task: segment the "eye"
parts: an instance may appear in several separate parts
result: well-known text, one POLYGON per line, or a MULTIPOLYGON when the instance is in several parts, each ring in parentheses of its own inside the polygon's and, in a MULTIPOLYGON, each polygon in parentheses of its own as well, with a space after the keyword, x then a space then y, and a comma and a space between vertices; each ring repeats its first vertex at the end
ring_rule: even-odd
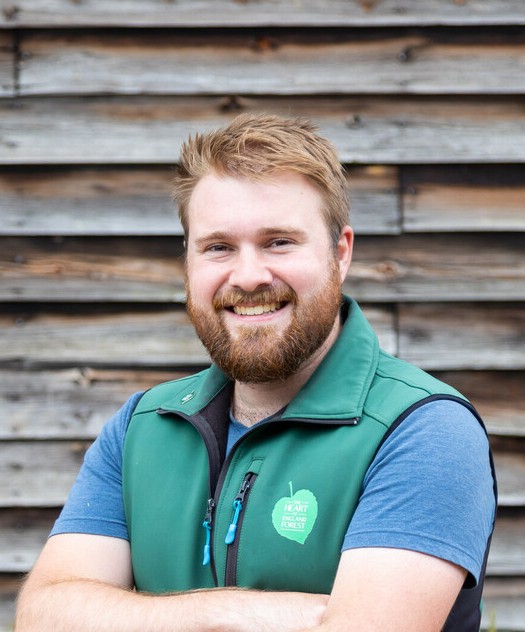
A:
POLYGON ((227 244, 215 243, 210 245, 209 245, 205 248, 205 252, 216 253, 226 252, 232 249, 227 244))
POLYGON ((282 237, 278 238, 275 238, 269 243, 270 247, 277 247, 277 248, 281 247, 292 246, 294 243, 293 239, 282 237))

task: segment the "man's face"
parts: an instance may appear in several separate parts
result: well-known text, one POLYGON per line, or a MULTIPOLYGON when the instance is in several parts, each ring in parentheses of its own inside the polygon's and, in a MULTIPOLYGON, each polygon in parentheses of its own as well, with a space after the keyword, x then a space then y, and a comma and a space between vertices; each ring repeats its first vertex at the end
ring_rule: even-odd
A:
POLYGON ((205 176, 197 185, 190 200, 186 279, 189 314, 199 336, 216 364, 233 379, 243 382, 256 383, 284 380, 294 373, 316 353, 338 325, 338 315, 341 298, 341 284, 349 265, 351 252, 351 230, 341 236, 336 252, 332 246, 322 213, 322 197, 316 188, 300 175, 289 173, 261 182, 212 174, 205 176))

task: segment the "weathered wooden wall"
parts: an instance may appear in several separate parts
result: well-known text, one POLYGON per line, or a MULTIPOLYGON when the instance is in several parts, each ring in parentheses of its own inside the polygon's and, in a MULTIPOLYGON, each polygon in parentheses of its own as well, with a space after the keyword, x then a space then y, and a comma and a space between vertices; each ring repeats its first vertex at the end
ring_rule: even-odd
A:
POLYGON ((181 230, 169 198, 171 172, 182 140, 189 132, 214 127, 242 111, 263 110, 309 116, 333 140, 348 168, 352 197, 352 220, 359 237, 347 288, 363 304, 386 348, 446 379, 467 393, 485 416, 496 458, 500 485, 499 520, 489 563, 484 628, 495 618, 498 631, 525 632, 525 3, 521 0, 241 0, 0 0, 0 630, 9 630, 14 596, 22 574, 30 568, 75 475, 85 449, 105 420, 132 391, 204 366, 208 360, 184 313, 181 230))

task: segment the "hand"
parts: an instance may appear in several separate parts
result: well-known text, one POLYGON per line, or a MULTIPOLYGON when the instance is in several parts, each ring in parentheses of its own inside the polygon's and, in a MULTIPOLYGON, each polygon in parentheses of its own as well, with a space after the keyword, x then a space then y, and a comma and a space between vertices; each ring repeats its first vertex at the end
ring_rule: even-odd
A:
POLYGON ((233 591, 226 589, 229 593, 225 601, 227 608, 236 604, 225 616, 231 617, 232 610, 237 610, 235 621, 226 622, 226 627, 229 631, 248 632, 300 632, 310 628, 315 628, 321 624, 328 601, 328 595, 287 592, 280 593, 237 590, 233 591))

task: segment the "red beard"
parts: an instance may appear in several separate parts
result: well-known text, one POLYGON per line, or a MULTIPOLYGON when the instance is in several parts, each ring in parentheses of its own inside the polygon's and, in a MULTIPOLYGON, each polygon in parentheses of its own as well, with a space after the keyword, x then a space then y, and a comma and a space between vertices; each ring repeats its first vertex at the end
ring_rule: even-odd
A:
POLYGON ((306 304, 300 300, 294 290, 287 285, 276 287, 270 286, 250 292, 231 290, 214 296, 212 313, 194 304, 187 282, 187 310, 198 335, 215 364, 233 380, 245 383, 259 383, 283 381, 293 375, 318 350, 328 337, 338 316, 342 297, 338 263, 333 259, 326 285, 314 295, 308 298, 306 304), (283 333, 276 332, 273 325, 249 325, 238 328, 236 338, 232 337, 225 324, 221 311, 225 308, 243 304, 292 303, 292 315, 290 323, 283 333))

